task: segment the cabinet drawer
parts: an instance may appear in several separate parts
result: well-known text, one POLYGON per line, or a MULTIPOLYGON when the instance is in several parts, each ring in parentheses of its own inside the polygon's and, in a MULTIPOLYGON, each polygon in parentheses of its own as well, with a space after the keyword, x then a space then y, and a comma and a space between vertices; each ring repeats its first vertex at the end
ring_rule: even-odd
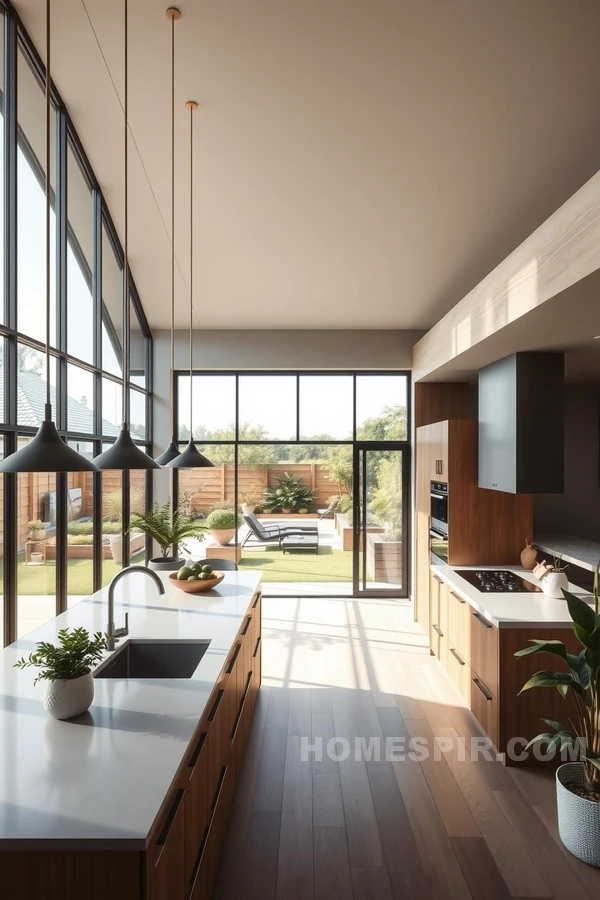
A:
POLYGON ((178 788, 173 795, 160 823, 153 836, 146 855, 146 900, 163 900, 167 897, 173 900, 185 900, 187 886, 185 860, 185 792, 183 788, 178 788))
POLYGON ((450 644, 458 651, 467 664, 471 666, 471 618, 472 608, 468 602, 450 588, 448 592, 448 635, 450 644))
POLYGON ((499 630, 490 623, 479 613, 471 610, 470 623, 470 629, 471 667, 495 697, 498 697, 499 675, 499 630))
POLYGON ((470 667, 456 648, 449 642, 447 671, 453 682, 469 707, 471 702, 471 686, 472 672, 470 667))
POLYGON ((189 779, 186 788, 186 879, 189 884, 193 880, 196 867, 208 824, 209 801, 208 792, 208 753, 209 733, 204 729, 200 734, 190 757, 188 767, 189 779))
POLYGON ((476 673, 472 671, 471 676, 471 710, 490 739, 496 748, 498 747, 499 724, 498 718, 499 714, 498 702, 488 687, 476 673))

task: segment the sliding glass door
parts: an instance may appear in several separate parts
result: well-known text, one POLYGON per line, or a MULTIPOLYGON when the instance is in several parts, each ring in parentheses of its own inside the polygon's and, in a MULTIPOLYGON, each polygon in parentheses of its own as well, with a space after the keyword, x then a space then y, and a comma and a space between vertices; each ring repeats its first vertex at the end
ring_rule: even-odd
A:
POLYGON ((380 442, 361 443, 354 446, 353 529, 353 584, 355 596, 390 597, 403 598, 408 596, 408 568, 410 547, 408 526, 410 501, 410 452, 405 445, 380 442))

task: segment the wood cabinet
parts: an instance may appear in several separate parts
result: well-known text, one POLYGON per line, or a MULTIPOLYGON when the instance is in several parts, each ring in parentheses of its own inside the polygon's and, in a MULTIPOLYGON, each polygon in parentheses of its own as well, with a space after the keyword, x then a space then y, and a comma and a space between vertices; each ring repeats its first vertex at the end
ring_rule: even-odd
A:
POLYGON ((184 787, 178 787, 169 799, 167 810, 157 828, 150 837, 149 848, 146 854, 146 888, 145 897, 149 900, 163 900, 167 897, 177 900, 185 900, 187 883, 185 860, 186 848, 185 844, 186 826, 185 812, 186 808, 186 796, 184 787))
POLYGON ((517 659, 514 652, 527 646, 532 638, 563 641, 569 652, 578 652, 577 641, 571 629, 545 628, 542 624, 534 629, 496 627, 435 572, 430 572, 431 611, 430 650, 439 660, 497 750, 506 755, 506 764, 540 764, 532 753, 522 760, 510 755, 512 746, 521 754, 527 741, 539 733, 542 717, 567 722, 576 715, 572 696, 565 701, 556 691, 530 691, 520 694, 520 689, 531 675, 543 669, 554 669, 555 659, 549 654, 540 654, 517 659))
POLYGON ((518 563, 525 536, 532 533, 533 521, 532 495, 526 494, 509 494, 494 490, 486 490, 478 486, 478 425, 475 420, 457 419, 429 424, 416 428, 415 505, 415 616, 426 632, 430 633, 430 557, 429 546, 431 481, 442 481, 448 483, 448 561, 450 565, 509 565, 518 563))
POLYGON ((145 850, 57 850, 1 852, 0 859, 3 889, 12 900, 28 900, 32 897, 59 897, 63 900, 97 900, 101 897, 111 900, 209 900, 213 892, 247 738, 249 733, 256 696, 261 684, 261 597, 258 591, 254 596, 191 741, 147 838, 145 850))

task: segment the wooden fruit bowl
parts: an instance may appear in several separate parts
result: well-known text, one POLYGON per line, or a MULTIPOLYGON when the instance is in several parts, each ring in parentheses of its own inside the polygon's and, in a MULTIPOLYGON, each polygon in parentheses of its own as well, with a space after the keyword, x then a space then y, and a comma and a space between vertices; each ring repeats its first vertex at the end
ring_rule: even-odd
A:
POLYGON ((213 588, 224 580, 224 573, 215 570, 215 576, 210 579, 192 581, 178 580, 176 573, 169 575, 169 579, 173 586, 186 593, 195 594, 206 592, 213 588))

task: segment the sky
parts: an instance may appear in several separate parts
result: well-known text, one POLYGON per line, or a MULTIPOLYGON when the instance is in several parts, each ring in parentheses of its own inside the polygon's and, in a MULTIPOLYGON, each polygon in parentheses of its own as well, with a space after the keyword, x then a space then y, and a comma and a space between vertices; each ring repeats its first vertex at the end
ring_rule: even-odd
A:
MULTIPOLYGON (((327 433, 337 440, 352 439, 352 377, 339 375, 302 375, 300 381, 301 435, 308 438, 327 433)), ((261 424, 266 430, 269 438, 280 440, 296 439, 296 376, 277 375, 240 376, 240 421, 261 424)), ((194 376, 193 419, 195 429, 203 424, 211 432, 231 426, 235 419, 235 378, 229 375, 194 376)), ((357 426, 361 425, 365 420, 380 415, 386 406, 406 405, 406 379, 402 376, 365 376, 357 377, 357 426)), ((190 410, 189 377, 181 376, 179 382, 179 421, 189 427, 190 410)))

